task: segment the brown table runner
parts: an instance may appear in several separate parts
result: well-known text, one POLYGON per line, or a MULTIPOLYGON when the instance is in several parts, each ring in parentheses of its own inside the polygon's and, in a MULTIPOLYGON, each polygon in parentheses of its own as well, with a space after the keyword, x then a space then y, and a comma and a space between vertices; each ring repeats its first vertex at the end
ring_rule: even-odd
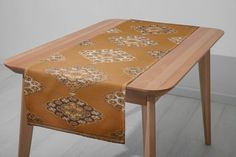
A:
POLYGON ((90 137, 113 142, 121 143, 125 143, 125 124, 124 109, 125 101, 124 101, 126 85, 167 54, 195 31, 198 27, 160 23, 134 20, 129 20, 93 38, 79 43, 75 46, 61 51, 58 51, 46 58, 42 58, 36 59, 35 64, 25 70, 24 79, 24 88, 25 102, 27 109, 28 124, 41 126, 90 137))

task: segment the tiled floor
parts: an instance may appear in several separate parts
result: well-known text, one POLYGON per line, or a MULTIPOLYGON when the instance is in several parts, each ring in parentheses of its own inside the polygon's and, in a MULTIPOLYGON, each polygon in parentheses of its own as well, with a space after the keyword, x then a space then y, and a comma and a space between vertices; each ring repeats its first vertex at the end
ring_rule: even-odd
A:
MULTIPOLYGON (((158 143, 157 145, 158 157, 236 157, 236 106, 214 103, 212 103, 212 145, 208 146, 204 145, 200 100, 170 95, 165 95, 157 104, 157 139, 158 143)), ((36 127, 34 129, 33 141, 31 151, 31 157, 117 157, 142 157, 142 138, 141 117, 140 106, 133 104, 126 104, 126 144, 124 145, 110 143, 65 133, 47 129, 36 127)), ((1 65, 0 66, 0 157, 17 157, 18 138, 19 130, 20 95, 21 89, 21 76, 12 73, 1 65)))

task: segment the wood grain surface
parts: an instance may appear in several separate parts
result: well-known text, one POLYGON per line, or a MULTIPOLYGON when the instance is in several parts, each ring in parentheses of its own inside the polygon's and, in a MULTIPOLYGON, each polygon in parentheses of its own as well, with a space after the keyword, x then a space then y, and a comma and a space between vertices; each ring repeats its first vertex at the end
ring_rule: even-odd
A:
MULTIPOLYGON (((146 104, 142 100, 148 95, 160 96, 164 94, 175 86, 186 74, 204 55, 224 33, 222 30, 211 28, 205 28, 201 27, 197 30, 177 47, 169 53, 162 59, 127 85, 126 90, 126 101, 135 103, 140 104, 146 104)), ((38 57, 46 56, 50 53, 67 48, 76 44, 81 41, 91 38, 121 23, 127 21, 122 19, 112 19, 103 21, 79 31, 66 36, 33 49, 10 58, 6 60, 4 64, 13 71, 17 73, 23 73, 25 68, 31 65, 33 60, 38 57)))

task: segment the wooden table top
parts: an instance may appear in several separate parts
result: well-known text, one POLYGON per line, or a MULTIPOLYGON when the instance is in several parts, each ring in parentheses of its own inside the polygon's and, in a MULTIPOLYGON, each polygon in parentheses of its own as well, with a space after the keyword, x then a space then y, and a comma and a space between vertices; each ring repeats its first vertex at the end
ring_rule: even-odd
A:
MULTIPOLYGON (((126 91, 127 97, 130 95, 136 95, 136 97, 139 95, 159 95, 168 91, 174 87, 185 75, 214 44, 224 33, 221 29, 210 28, 201 27, 198 29, 179 45, 169 53, 162 59, 156 63, 150 68, 130 83, 127 86, 126 91)), ((31 65, 34 58, 46 56, 60 49, 61 50, 67 48, 76 44, 81 41, 89 39, 127 20, 119 19, 109 19, 111 20, 106 20, 61 38, 25 52, 10 58, 3 63, 14 72, 22 74, 25 68, 31 65)))

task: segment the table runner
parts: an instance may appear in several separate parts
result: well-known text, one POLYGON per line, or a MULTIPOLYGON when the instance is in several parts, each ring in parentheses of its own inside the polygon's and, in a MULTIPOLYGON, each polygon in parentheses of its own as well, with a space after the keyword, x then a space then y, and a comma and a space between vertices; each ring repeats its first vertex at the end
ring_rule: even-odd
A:
POLYGON ((125 103, 125 91, 126 85, 146 70, 152 65, 161 59, 195 31, 198 27, 193 26, 170 24, 145 21, 135 20, 128 20, 88 40, 81 42, 70 48, 57 51, 44 58, 35 59, 35 63, 31 66, 25 69, 23 89, 24 89, 24 99, 27 110, 27 118, 28 124, 33 125, 51 128, 107 141, 119 143, 125 143, 125 111, 124 107, 125 103))

